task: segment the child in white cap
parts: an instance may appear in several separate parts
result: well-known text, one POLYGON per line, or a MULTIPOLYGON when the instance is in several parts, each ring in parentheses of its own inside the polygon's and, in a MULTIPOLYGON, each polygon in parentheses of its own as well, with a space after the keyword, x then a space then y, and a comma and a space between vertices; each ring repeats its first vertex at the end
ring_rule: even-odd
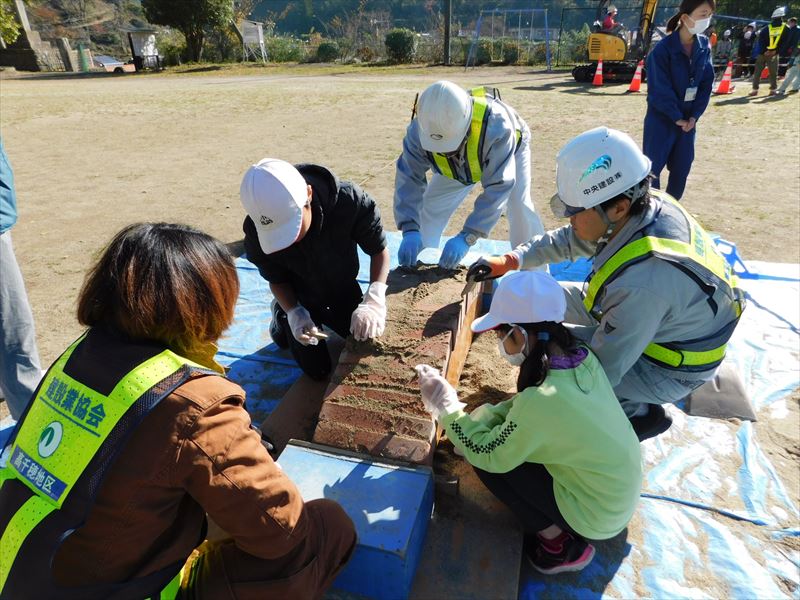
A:
POLYGON ((593 558, 595 550, 587 539, 604 540, 618 535, 629 523, 638 501, 642 477, 639 442, 614 393, 597 358, 562 325, 567 305, 562 288, 549 274, 525 270, 505 277, 494 294, 489 313, 473 322, 472 331, 496 330, 499 353, 520 369, 515 397, 495 405, 485 404, 467 415, 454 389, 432 366, 417 365, 423 402, 444 429, 457 450, 461 451, 488 489, 509 507, 525 528, 524 552, 535 568, 545 574, 582 570, 593 558))
POLYGON ((316 380, 324 379, 330 373, 331 364, 322 328, 323 324, 345 338, 351 333, 358 341, 382 336, 386 317, 386 283, 390 259, 379 211, 372 197, 351 182, 341 181, 325 167, 309 164, 294 166, 282 160, 267 158, 247 169, 240 187, 240 199, 248 215, 243 222, 245 253, 269 285, 275 300, 272 304, 271 338, 280 347, 288 347, 304 373, 316 380), (359 271, 358 246, 370 257, 370 284, 364 296, 356 277, 359 271))

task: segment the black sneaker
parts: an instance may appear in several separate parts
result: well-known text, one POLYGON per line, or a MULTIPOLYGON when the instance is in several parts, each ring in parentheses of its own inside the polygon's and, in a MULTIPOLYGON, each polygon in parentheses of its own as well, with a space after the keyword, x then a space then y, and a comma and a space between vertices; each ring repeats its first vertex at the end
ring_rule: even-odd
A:
POLYGON ((276 299, 273 299, 271 305, 272 320, 269 328, 270 335, 273 341, 278 347, 283 349, 288 348, 289 344, 287 333, 281 325, 279 318, 279 315, 286 315, 278 303, 276 299))
POLYGON ((672 423, 672 419, 667 415, 663 406, 656 404, 649 404, 649 409, 647 414, 630 418, 631 424, 640 442, 659 435, 669 429, 672 423))
POLYGON ((573 572, 582 570, 591 562, 595 554, 595 548, 585 540, 564 531, 553 540, 547 540, 539 536, 526 536, 526 542, 524 548, 524 552, 534 568, 541 573, 550 575, 565 572, 573 572))

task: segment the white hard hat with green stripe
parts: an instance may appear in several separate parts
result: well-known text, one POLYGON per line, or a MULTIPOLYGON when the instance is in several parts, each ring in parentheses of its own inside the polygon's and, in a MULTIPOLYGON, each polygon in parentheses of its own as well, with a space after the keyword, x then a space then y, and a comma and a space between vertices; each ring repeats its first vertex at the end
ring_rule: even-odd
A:
POLYGON ((642 195, 638 191, 647 187, 639 185, 650 175, 651 162, 628 135, 620 131, 604 127, 599 127, 580 134, 565 145, 556 156, 556 180, 557 192, 551 199, 551 208, 556 218, 564 218, 600 204, 624 193, 634 201, 642 195))

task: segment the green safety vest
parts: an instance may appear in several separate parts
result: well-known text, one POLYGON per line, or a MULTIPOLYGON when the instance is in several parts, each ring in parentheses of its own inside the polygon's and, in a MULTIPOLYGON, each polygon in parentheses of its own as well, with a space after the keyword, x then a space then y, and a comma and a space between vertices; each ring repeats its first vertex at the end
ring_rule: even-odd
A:
POLYGON ((218 374, 170 351, 150 346, 135 359, 142 359, 105 394, 68 375, 64 370, 71 356, 93 331, 89 331, 72 344, 47 372, 27 412, 17 426, 4 455, 6 461, 0 472, 0 598, 111 598, 117 595, 145 597, 159 590, 154 597, 174 599, 179 593, 182 564, 173 564, 158 572, 133 581, 78 589, 58 588, 52 580, 51 562, 59 546, 68 535, 84 523, 94 503, 95 495, 115 458, 135 428, 158 403, 195 374, 218 374))
POLYGON ((769 33, 769 44, 767 50, 775 50, 778 44, 782 33, 787 24, 783 23, 779 27, 774 27, 770 24, 768 29, 769 33))
MULTIPOLYGON (((473 184, 481 181, 483 151, 488 119, 490 114, 489 101, 497 99, 496 93, 482 86, 470 90, 469 93, 472 99, 472 113, 470 127, 466 143, 466 181, 461 182, 467 184, 473 184)), ((439 173, 451 179, 458 179, 456 174, 458 170, 454 159, 443 154, 427 152, 428 156, 439 173)), ((522 135, 521 130, 516 130, 516 141, 517 147, 522 135)))
POLYGON ((630 266, 651 257, 665 260, 685 272, 708 294, 708 300, 715 312, 717 307, 712 299, 715 289, 724 289, 735 307, 735 318, 714 334, 698 339, 665 343, 651 343, 644 349, 644 356, 650 361, 664 368, 687 371, 705 371, 721 363, 725 355, 726 345, 744 309, 744 295, 738 286, 738 280, 727 261, 719 252, 710 236, 684 208, 667 194, 652 189, 652 194, 663 201, 655 222, 643 228, 635 238, 622 247, 595 272, 591 273, 584 299, 584 307, 599 320, 602 316, 602 311, 598 304, 604 293, 606 286, 630 266))

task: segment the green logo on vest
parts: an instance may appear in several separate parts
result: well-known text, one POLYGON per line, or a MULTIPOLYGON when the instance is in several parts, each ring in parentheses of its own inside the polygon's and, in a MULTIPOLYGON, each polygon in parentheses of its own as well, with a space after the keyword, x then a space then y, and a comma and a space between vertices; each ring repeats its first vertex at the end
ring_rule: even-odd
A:
POLYGON ((63 434, 63 427, 61 423, 57 421, 53 421, 42 432, 39 439, 38 446, 38 451, 41 457, 46 458, 52 455, 60 444, 63 434))

